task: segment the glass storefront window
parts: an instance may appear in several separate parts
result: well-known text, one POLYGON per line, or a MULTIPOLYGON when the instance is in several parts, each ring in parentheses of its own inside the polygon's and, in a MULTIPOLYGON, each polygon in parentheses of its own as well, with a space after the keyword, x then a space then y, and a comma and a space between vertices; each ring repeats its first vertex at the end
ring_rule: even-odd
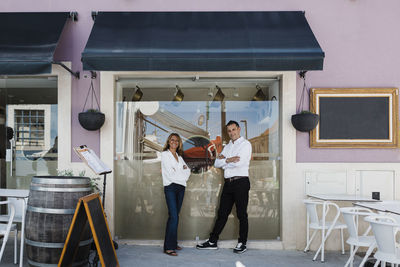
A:
MULTIPOLYGON (((123 84, 117 86, 116 120, 115 122, 116 144, 115 177, 116 211, 116 235, 123 239, 164 239, 167 211, 162 183, 160 155, 169 134, 176 131, 183 139, 184 159, 192 171, 187 184, 183 206, 180 215, 179 240, 194 240, 197 236, 201 239, 207 238, 213 226, 219 202, 219 195, 223 185, 223 171, 213 166, 215 159, 229 140, 224 126, 230 120, 235 120, 240 124, 242 136, 248 139, 252 145, 252 158, 250 166, 250 178, 251 186, 248 209, 249 221, 249 239, 257 240, 275 239, 280 236, 280 193, 279 86, 279 81, 275 80, 268 83, 245 83, 227 84, 219 83, 217 87, 197 87, 185 88, 183 83, 174 88, 158 86, 136 87, 130 88, 123 84), (139 101, 128 101, 132 99, 139 100, 135 96, 139 87, 143 94, 139 101), (170 101, 178 98, 183 101, 170 101)), ((238 220, 234 218, 236 211, 232 211, 220 239, 238 239, 238 220)))
POLYGON ((14 77, 8 78, 0 79, 0 98, 2 99, 0 106, 5 112, 5 123, 1 131, 6 133, 0 136, 1 150, 5 151, 5 157, 0 159, 5 167, 0 175, 1 187, 6 188, 15 188, 28 189, 33 176, 38 175, 57 175, 58 156, 58 141, 57 116, 58 112, 57 103, 57 77, 14 77))

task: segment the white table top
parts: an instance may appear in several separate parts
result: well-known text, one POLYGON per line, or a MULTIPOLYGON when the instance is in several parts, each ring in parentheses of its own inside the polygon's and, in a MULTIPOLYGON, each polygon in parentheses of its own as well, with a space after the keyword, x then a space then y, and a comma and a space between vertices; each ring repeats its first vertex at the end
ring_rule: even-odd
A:
POLYGON ((344 194, 308 194, 308 196, 314 198, 323 200, 334 201, 353 201, 372 202, 381 202, 378 200, 372 199, 371 197, 361 196, 352 195, 344 194))
POLYGON ((28 198, 29 196, 29 190, 19 189, 6 189, 2 188, 1 190, 0 188, 0 196, 3 197, 7 197, 24 198, 28 198))
POLYGON ((400 201, 382 201, 380 202, 373 203, 369 202, 368 203, 362 202, 358 202, 354 203, 354 205, 364 207, 375 210, 383 212, 387 212, 396 214, 400 215, 400 201))

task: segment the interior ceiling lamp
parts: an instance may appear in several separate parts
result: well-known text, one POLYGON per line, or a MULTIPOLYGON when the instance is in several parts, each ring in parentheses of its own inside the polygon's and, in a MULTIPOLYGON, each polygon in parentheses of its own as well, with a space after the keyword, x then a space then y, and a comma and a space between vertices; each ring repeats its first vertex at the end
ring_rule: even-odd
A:
POLYGON ((218 86, 215 87, 218 89, 218 90, 214 97, 213 102, 218 102, 216 101, 222 102, 225 96, 222 91, 220 87, 218 86))
POLYGON ((239 97, 239 93, 237 88, 234 88, 233 96, 235 97, 239 97))
POLYGON ((253 97, 252 101, 265 101, 267 98, 265 94, 263 92, 260 86, 258 85, 256 85, 256 87, 258 90, 254 96, 253 97))
POLYGON ((133 96, 131 101, 140 101, 143 95, 143 92, 141 90, 139 86, 136 86, 137 89, 136 90, 133 96))
POLYGON ((209 98, 213 97, 213 92, 212 88, 209 88, 208 95, 208 97, 211 97, 209 98))
POLYGON ((175 95, 173 99, 173 101, 177 101, 179 102, 183 101, 184 95, 183 93, 177 85, 176 87, 176 91, 175 95))

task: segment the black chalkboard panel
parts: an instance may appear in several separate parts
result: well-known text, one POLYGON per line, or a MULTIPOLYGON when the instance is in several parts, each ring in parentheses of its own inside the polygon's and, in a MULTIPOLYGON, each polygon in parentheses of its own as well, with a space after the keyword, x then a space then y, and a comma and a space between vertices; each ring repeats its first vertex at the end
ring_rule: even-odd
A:
POLYGON ((102 207, 101 202, 99 197, 98 197, 89 201, 85 202, 85 207, 87 211, 90 223, 98 252, 102 266, 109 267, 119 266, 111 237, 106 220, 104 212, 102 207))
POLYGON ((319 101, 320 110, 320 139, 389 139, 389 97, 321 97, 319 101))
POLYGON ((68 234, 66 242, 63 249, 61 258, 59 262, 58 266, 63 267, 71 266, 74 262, 75 257, 78 250, 80 241, 83 240, 83 235, 85 227, 88 221, 84 206, 80 200, 76 209, 74 217, 71 223, 70 230, 68 234))
POLYGON ((311 112, 319 114, 319 123, 315 130, 310 132, 310 146, 314 148, 394 148, 398 146, 398 88, 312 88, 310 95, 310 102, 311 112))

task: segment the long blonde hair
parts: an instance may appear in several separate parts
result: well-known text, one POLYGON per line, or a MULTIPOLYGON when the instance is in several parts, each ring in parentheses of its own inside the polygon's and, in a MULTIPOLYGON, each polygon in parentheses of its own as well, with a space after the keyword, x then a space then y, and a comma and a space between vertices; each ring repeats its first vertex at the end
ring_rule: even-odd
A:
POLYGON ((179 144, 177 148, 176 153, 181 156, 182 156, 183 152, 183 147, 182 140, 179 135, 180 134, 175 133, 171 133, 168 137, 165 145, 164 146, 163 151, 165 151, 169 150, 170 146, 169 143, 172 137, 174 136, 178 138, 179 144))

